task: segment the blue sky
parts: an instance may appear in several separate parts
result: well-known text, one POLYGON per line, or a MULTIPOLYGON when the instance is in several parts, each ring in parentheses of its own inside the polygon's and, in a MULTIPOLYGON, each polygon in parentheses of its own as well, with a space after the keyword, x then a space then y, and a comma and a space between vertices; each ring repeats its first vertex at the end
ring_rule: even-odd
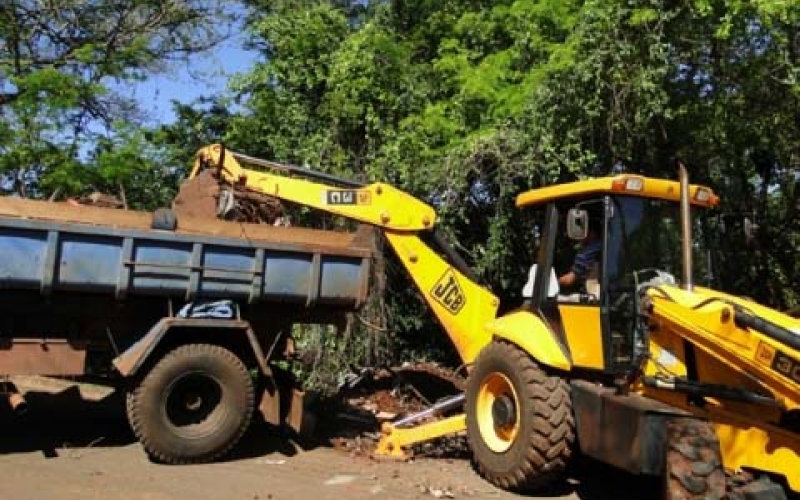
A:
POLYGON ((152 76, 146 81, 133 84, 126 84, 125 88, 116 88, 124 96, 136 98, 151 125, 171 122, 175 119, 172 110, 171 101, 176 100, 182 103, 189 103, 198 97, 210 95, 223 91, 234 74, 249 71, 258 55, 242 48, 245 36, 240 34, 229 39, 211 51, 193 56, 188 63, 175 64, 165 73, 152 76))

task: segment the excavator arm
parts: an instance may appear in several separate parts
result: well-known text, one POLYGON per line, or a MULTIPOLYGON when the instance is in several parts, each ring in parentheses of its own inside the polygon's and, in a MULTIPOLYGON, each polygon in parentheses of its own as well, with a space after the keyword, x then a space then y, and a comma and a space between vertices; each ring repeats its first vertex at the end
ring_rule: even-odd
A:
POLYGON ((480 284, 457 254, 448 247, 434 232, 436 214, 432 207, 409 194, 384 183, 361 184, 302 168, 270 162, 229 151, 219 144, 203 147, 198 153, 190 177, 194 177, 202 168, 212 168, 223 184, 237 185, 280 199, 300 204, 381 228, 386 238, 454 344, 464 362, 469 364, 491 339, 491 334, 483 327, 496 317, 499 299, 480 284), (422 232, 431 232, 449 260, 445 259, 420 238, 422 232), (256 165, 273 170, 271 172, 243 168, 243 163, 256 165))
POLYGON ((194 177, 202 168, 212 168, 225 184, 243 186, 255 191, 389 230, 404 232, 416 232, 432 229, 436 222, 436 214, 432 207, 403 191, 383 183, 361 184, 293 166, 266 161, 226 150, 220 143, 202 148, 198 153, 189 178, 194 177), (241 163, 255 164, 270 169, 274 172, 261 171, 244 168, 241 163))
POLYGON ((479 283, 464 262, 434 231, 436 214, 432 207, 411 195, 389 185, 381 183, 361 184, 302 168, 272 162, 229 151, 221 143, 203 147, 199 152, 189 177, 194 177, 201 169, 210 168, 224 184, 239 186, 280 199, 300 204, 381 228, 386 238, 447 333, 465 363, 470 364, 480 351, 491 339, 491 333, 484 326, 495 319, 500 300, 479 283), (430 233, 449 261, 424 242, 420 236, 424 232, 430 233), (272 171, 262 171, 245 168, 242 164, 253 164, 272 171))
MULTIPOLYGON (((189 177, 194 177, 202 169, 211 168, 223 184, 242 187, 277 198, 317 209, 380 228, 382 232, 453 343, 465 364, 471 364, 480 352, 492 339, 492 331, 487 327, 496 317, 499 299, 480 284, 460 257, 435 233, 436 213, 432 207, 409 194, 384 183, 362 184, 306 169, 272 162, 229 151, 219 143, 201 148, 189 177), (428 232, 446 258, 423 241, 420 235, 428 232), (259 166, 266 170, 246 169, 243 164, 259 166)), ((463 414, 417 426, 408 421, 402 425, 384 424, 382 441, 378 444, 378 454, 400 457, 405 456, 403 448, 409 445, 465 430, 465 420, 463 414)), ((457 407, 464 398, 459 395, 451 407, 457 407)))

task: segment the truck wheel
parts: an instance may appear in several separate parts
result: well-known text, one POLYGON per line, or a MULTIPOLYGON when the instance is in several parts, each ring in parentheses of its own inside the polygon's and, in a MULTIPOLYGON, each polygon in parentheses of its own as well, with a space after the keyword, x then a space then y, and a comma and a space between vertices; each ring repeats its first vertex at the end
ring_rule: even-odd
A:
POLYGON ((670 500, 718 500, 726 498, 726 478, 722 463, 719 441, 711 425, 704 421, 693 419, 672 419, 667 424, 667 454, 665 462, 665 499, 670 500))
POLYGON ((178 464, 213 461, 228 452, 238 441, 249 426, 254 408, 254 393, 253 382, 245 366, 238 357, 223 347, 206 344, 192 344, 179 347, 168 353, 152 368, 127 399, 127 412, 133 431, 151 457, 160 462, 178 464))
POLYGON ((467 383, 466 400, 467 437, 478 472, 488 481, 504 489, 515 491, 525 491, 541 488, 562 477, 573 448, 575 431, 568 383, 561 378, 547 375, 523 350, 504 342, 494 342, 485 348, 477 358, 467 383))

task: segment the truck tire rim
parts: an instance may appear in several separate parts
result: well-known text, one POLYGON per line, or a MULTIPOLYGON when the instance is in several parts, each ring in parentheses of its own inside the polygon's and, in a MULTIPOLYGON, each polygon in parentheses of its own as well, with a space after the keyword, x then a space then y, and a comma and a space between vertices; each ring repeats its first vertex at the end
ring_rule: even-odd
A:
POLYGON ((483 441, 490 450, 497 453, 503 453, 511 447, 518 433, 520 420, 518 398, 513 386, 508 378, 501 373, 495 372, 486 376, 481 385, 478 393, 476 409, 478 427, 483 441))
POLYGON ((222 388, 217 379, 205 373, 193 372, 184 374, 172 382, 167 390, 165 399, 164 410, 169 423, 177 433, 188 437, 197 438, 210 433, 224 417, 225 412, 221 404, 223 396, 222 388))

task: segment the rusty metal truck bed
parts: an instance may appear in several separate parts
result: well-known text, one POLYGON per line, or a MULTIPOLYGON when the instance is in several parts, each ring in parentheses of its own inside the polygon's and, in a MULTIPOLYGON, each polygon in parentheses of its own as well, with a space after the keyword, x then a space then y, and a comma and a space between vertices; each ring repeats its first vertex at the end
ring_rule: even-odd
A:
POLYGON ((359 307, 366 295, 371 252, 365 230, 349 233, 249 224, 210 219, 180 218, 176 231, 152 230, 150 213, 19 199, 0 197, 0 288, 35 290, 46 296, 55 292, 78 292, 110 294, 119 299, 137 295, 177 297, 184 300, 223 298, 250 303, 269 301, 359 307))

